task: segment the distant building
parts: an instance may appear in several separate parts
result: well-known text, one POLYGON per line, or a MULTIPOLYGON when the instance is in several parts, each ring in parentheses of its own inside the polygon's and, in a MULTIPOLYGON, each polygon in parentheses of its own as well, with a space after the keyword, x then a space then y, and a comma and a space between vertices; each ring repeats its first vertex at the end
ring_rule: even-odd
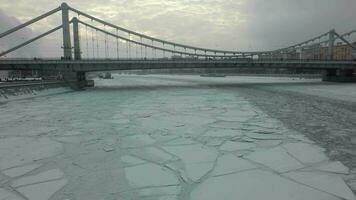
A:
MULTIPOLYGON (((334 50, 333 59, 338 60, 349 60, 356 59, 356 52, 352 50, 350 46, 346 44, 339 43, 334 46, 334 50)), ((328 47, 318 46, 311 46, 310 48, 302 50, 302 56, 301 54, 302 59, 326 59, 328 54, 328 47)), ((356 47, 356 42, 352 44, 356 47)))
POLYGON ((0 71, 0 79, 3 80, 7 78, 8 78, 8 76, 9 72, 7 71, 0 71))
MULTIPOLYGON (((327 58, 328 54, 328 46, 315 45, 314 46, 310 46, 301 50, 295 51, 297 50, 280 53, 279 51, 278 53, 266 54, 261 55, 260 58, 265 59, 301 59, 318 60, 322 60, 327 58)), ((338 60, 349 60, 356 59, 356 51, 352 49, 349 45, 341 43, 339 43, 334 46, 334 55, 333 59, 338 60)), ((356 47, 356 42, 352 44, 356 47)))

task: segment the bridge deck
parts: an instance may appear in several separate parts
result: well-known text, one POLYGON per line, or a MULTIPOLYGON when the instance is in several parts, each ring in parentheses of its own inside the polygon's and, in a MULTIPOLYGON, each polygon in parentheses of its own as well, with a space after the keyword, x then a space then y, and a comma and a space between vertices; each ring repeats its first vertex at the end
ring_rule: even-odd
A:
POLYGON ((189 68, 262 68, 284 68, 307 69, 314 69, 318 70, 325 69, 356 69, 356 61, 347 60, 347 61, 334 60, 330 61, 322 60, 255 60, 249 59, 227 60, 191 60, 153 59, 155 60, 147 59, 115 60, 68 60, 42 59, 38 60, 14 59, 7 59, 5 60, 0 60, 0 70, 57 70, 85 72, 96 71, 119 70, 153 69, 175 69, 180 68, 184 69, 189 68))

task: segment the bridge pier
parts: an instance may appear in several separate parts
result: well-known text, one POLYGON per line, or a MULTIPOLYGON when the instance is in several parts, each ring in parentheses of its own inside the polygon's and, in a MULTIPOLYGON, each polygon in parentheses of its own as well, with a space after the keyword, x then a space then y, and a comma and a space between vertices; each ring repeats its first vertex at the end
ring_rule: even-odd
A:
POLYGON ((63 72, 63 79, 67 82, 71 89, 76 90, 82 90, 87 86, 87 82, 85 72, 63 72))
POLYGON ((327 69, 323 71, 323 81, 334 82, 356 82, 356 71, 353 69, 327 69))

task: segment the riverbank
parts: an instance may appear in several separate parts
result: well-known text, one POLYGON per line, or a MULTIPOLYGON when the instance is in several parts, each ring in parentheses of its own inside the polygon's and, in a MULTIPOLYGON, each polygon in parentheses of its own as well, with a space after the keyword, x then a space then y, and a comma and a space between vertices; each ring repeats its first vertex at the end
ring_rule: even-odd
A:
POLYGON ((6 102, 14 100, 19 100, 23 99, 30 98, 45 96, 55 94, 59 94, 65 92, 70 92, 71 90, 65 82, 61 81, 34 81, 32 82, 23 82, 1 83, 0 86, 0 103, 2 102, 6 102))

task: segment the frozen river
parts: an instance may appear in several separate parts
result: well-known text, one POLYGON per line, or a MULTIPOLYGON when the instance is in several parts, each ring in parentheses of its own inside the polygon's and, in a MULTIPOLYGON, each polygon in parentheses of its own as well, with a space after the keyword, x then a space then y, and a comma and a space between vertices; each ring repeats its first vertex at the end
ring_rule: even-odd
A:
MULTIPOLYGON (((349 109, 356 101, 355 85, 322 84, 315 80, 303 80, 287 78, 266 78, 244 77, 206 78, 195 76, 146 76, 124 75, 111 80, 96 80, 97 87, 81 92, 66 92, 61 94, 7 102, 0 105, 0 200, 112 200, 116 199, 173 200, 216 200, 220 199, 229 200, 355 200, 356 179, 353 153, 356 143, 355 124, 345 125, 348 119, 355 122, 355 110, 349 109), (299 108, 294 108, 298 103, 289 104, 285 97, 299 101, 293 94, 307 101, 321 101, 320 106, 336 102, 349 112, 344 112, 348 117, 343 125, 333 118, 334 113, 323 113, 324 118, 313 117, 311 126, 304 121, 311 115, 299 108), (331 142, 325 142, 313 133, 320 130, 321 121, 332 126, 349 138, 341 150, 331 142), (350 154, 341 154, 343 149, 350 154)), ((331 134, 326 134, 330 140, 340 137, 331 134)), ((308 105, 320 111, 320 107, 308 105)))

